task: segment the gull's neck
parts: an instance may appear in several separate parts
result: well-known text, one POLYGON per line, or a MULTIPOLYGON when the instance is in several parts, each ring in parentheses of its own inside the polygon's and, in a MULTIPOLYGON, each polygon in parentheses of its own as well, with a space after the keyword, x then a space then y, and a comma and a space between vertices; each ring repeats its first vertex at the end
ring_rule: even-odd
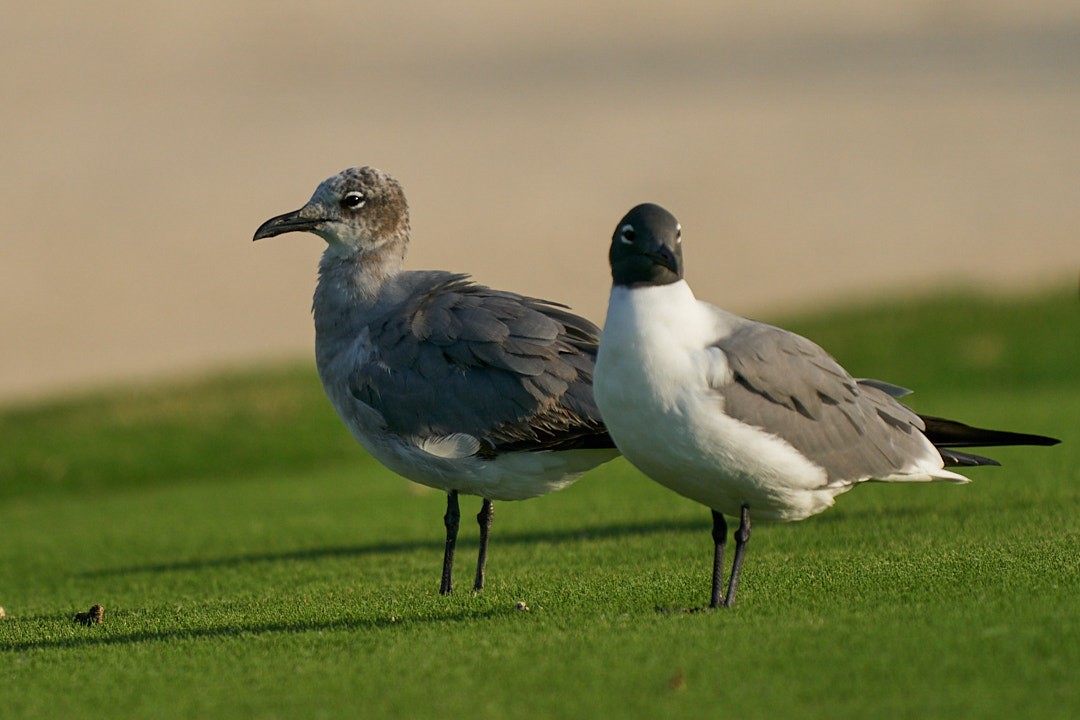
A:
POLYGON ((346 251, 332 243, 324 253, 319 263, 319 277, 313 301, 313 310, 317 335, 348 333, 356 329, 355 325, 366 323, 370 312, 379 300, 386 283, 402 271, 407 240, 396 239, 364 252, 346 251))

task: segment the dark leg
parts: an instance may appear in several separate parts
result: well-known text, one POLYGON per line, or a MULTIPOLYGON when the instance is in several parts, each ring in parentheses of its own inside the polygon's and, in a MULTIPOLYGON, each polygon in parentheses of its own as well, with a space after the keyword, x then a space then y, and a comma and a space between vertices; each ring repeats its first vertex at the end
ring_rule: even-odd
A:
POLYGON ((448 491, 447 509, 444 519, 446 530, 446 541, 444 553, 444 558, 440 590, 440 594, 445 595, 452 593, 452 575, 454 555, 460 520, 460 512, 458 500, 458 494, 456 490, 448 491))
POLYGON ((724 603, 724 607, 732 607, 735 599, 746 548, 751 534, 750 513, 749 505, 743 504, 741 508, 740 525, 734 535, 736 542, 735 554, 727 594, 724 603))
POLYGON ((481 509, 477 516, 480 531, 477 567, 474 585, 474 591, 480 591, 484 589, 488 540, 493 517, 493 505, 491 500, 484 498, 481 509))
POLYGON ((727 526, 723 515, 716 510, 712 510, 713 527, 712 534, 714 545, 714 557, 710 608, 716 608, 721 606, 723 591, 723 562, 726 542, 727 526))

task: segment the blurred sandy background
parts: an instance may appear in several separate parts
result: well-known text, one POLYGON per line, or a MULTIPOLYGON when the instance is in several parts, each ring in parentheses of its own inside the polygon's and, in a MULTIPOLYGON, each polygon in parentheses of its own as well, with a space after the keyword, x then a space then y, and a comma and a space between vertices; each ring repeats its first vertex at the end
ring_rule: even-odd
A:
POLYGON ((757 315, 950 285, 1010 292, 1075 279, 1080 263, 1080 4, 1073 0, 939 0, 702 2, 344 2, 8 2, 0 31, 0 401, 27 399, 102 383, 180 374, 259 360, 311 356, 310 301, 322 240, 296 234, 252 244, 251 233, 265 218, 303 205, 318 182, 350 164, 374 164, 400 177, 412 203, 414 238, 409 267, 469 271, 485 283, 560 300, 600 322, 608 293, 606 249, 614 224, 633 203, 650 200, 667 205, 683 221, 690 280, 700 295, 735 311, 757 315))

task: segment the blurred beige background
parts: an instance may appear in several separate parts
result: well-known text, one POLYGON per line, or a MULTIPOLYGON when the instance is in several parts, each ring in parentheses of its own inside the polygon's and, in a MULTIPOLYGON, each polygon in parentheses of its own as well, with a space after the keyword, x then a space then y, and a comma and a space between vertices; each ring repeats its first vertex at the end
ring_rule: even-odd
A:
POLYGON ((0 27, 0 401, 33 398, 83 387, 311 354, 310 300, 322 241, 313 236, 287 236, 252 244, 251 233, 265 218, 303 205, 318 182, 350 164, 374 164, 400 177, 412 202, 414 239, 409 266, 469 271, 484 283, 561 300, 601 322, 608 292, 606 249, 614 224, 631 205, 649 199, 666 205, 683 221, 690 280, 700 295, 735 311, 757 315, 897 293, 909 295, 947 286, 1012 292, 1073 279, 1080 264, 1080 4, 1073 0, 881 0, 873 3, 830 0, 503 3, 369 2, 75 2, 8 3, 0 27))

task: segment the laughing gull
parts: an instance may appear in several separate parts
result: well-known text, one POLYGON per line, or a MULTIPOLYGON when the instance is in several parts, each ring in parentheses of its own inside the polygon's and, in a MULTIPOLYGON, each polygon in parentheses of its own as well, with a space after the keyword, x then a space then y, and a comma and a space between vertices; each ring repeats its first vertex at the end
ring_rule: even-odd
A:
POLYGON ((452 592, 452 567, 460 516, 458 493, 482 496, 479 551, 474 590, 483 588, 493 500, 518 500, 539 496, 568 485, 585 472, 618 455, 600 419, 590 388, 600 329, 556 303, 492 289, 473 283, 467 275, 438 271, 403 271, 402 266, 410 235, 408 205, 400 183, 378 169, 350 168, 320 184, 308 203, 299 210, 269 219, 255 231, 254 240, 296 231, 313 233, 327 241, 313 302, 318 372, 329 400, 358 442, 385 466, 408 479, 447 492, 446 539, 440 593, 452 592))
POLYGON ((864 481, 906 482, 969 481, 944 467, 998 464, 992 460, 952 448, 1006 445, 1053 445, 1059 441, 1041 436, 980 429, 940 418, 920 416, 896 400, 909 391, 877 380, 855 380, 819 346, 798 335, 741 317, 696 299, 683 277, 681 228, 675 217, 655 204, 634 207, 617 225, 609 252, 613 283, 595 371, 594 393, 609 432, 626 458, 653 480, 712 509, 714 558, 710 607, 732 606, 750 533, 750 514, 765 520, 797 521, 832 507, 835 497, 864 481), (741 518, 727 594, 723 596, 722 562, 727 532, 724 514, 741 518))

